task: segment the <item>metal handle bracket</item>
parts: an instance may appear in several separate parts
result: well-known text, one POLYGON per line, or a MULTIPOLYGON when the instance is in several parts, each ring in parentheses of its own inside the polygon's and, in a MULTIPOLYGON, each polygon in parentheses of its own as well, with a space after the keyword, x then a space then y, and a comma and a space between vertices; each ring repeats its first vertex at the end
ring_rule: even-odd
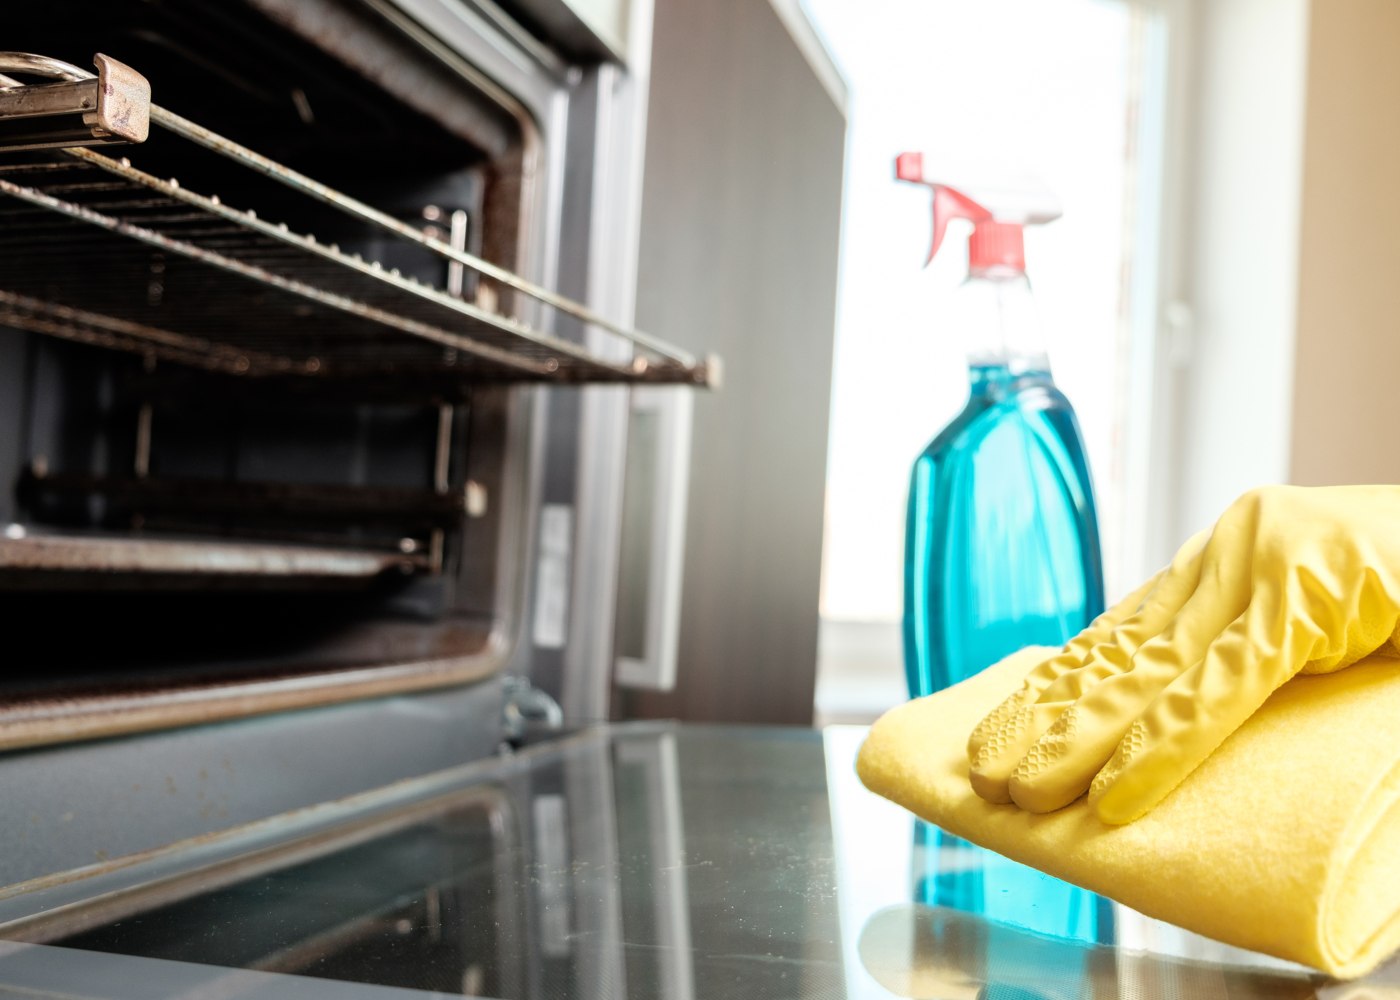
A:
MULTIPOLYGON (((96 77, 69 64, 19 53, 0 52, 0 72, 16 72, 56 78, 58 82, 8 86, 0 90, 0 149, 18 150, 144 142, 149 134, 150 85, 144 76, 122 63, 103 54, 95 55, 96 77)), ((0 85, 14 83, 12 79, 0 75, 0 85)))

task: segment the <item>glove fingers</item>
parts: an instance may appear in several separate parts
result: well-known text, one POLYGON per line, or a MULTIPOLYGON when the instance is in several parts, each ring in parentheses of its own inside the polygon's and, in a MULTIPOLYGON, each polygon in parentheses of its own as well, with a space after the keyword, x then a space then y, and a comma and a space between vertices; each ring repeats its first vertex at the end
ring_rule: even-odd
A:
POLYGON ((1065 708, 1061 704, 1011 703, 1009 698, 1001 723, 970 766, 969 779, 974 792, 986 801, 1003 805, 1012 801, 1007 782, 1016 766, 1045 731, 1050 728, 1065 708))
MULTIPOLYGON (((1212 569, 1209 545, 1200 562, 1201 573, 1213 573, 1211 586, 1199 585, 1163 631, 1140 645, 1131 655, 1127 669, 1121 669, 1122 650, 1105 650, 1100 663, 1085 667, 1083 677, 1067 676, 1042 695, 1043 700, 1077 686, 1083 692, 1052 719, 1053 724, 1012 771, 1008 779, 1008 797, 1029 812, 1045 812, 1060 808, 1084 794, 1144 713, 1176 679, 1197 669, 1210 648, 1244 621, 1252 606, 1256 623, 1282 622, 1281 616, 1268 613, 1267 607, 1280 608, 1278 588, 1256 589, 1254 605, 1241 604, 1249 595, 1228 573, 1212 569)), ((1226 702, 1232 697, 1228 690, 1203 692, 1226 702)))
POLYGON ((1094 779, 1134 723, 1168 685, 1182 672, 1168 644, 1158 638, 1143 644, 1131 661, 1130 669, 1107 676, 1066 707, 1017 764, 1008 778, 1008 795, 1019 807, 1040 814, 1061 808, 1086 793, 1094 779))
POLYGON ((1171 565, 1130 594, 1073 639, 1060 654, 1045 661, 1029 673, 1022 687, 979 723, 968 740, 971 785, 980 797, 998 804, 1012 801, 1008 782, 1024 757, 1082 692, 1103 677, 1125 668, 1141 641, 1165 627, 1191 593, 1200 571, 1202 535, 1184 545, 1171 565))
POLYGON ((1048 718, 1036 720, 1029 708, 1036 703, 1042 690, 1066 672, 1077 667, 1083 656, 1073 642, 1063 650, 1042 660, 1026 674, 1021 686, 978 723, 969 736, 967 754, 971 770, 971 781, 978 794, 989 802, 1009 803, 1005 783, 1017 760, 1053 720, 1060 709, 1051 706, 1041 711, 1051 713, 1048 718))
POLYGON ((1215 534, 1194 554, 1185 546, 1159 590, 1164 591, 1159 605, 1118 629, 1119 642, 1099 648, 1081 670, 1065 675, 1041 695, 1042 703, 1059 698, 1060 713, 1039 712, 1039 718, 1051 717, 1052 723, 1011 770, 1007 780, 1007 797, 1029 812, 1048 812, 1066 805, 1083 795, 1135 722, 1169 684, 1199 662, 1208 647, 1244 609, 1228 599, 1242 592, 1229 568, 1220 566, 1224 554, 1213 550, 1215 534))
POLYGON ((1090 787, 1089 802, 1104 823, 1123 824, 1138 818, 1162 800, 1254 712, 1280 686, 1295 675, 1324 637, 1284 617, 1275 589, 1269 588, 1211 644, 1200 662, 1171 682, 1134 722, 1090 787))

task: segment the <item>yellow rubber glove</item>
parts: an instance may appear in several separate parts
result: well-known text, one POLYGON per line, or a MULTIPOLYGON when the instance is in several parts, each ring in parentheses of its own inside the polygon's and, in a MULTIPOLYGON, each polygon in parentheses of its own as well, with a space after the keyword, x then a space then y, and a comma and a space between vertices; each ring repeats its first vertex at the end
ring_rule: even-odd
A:
POLYGON ((1400 656, 1400 486, 1350 486, 1321 488, 1267 487, 1249 492, 1231 505, 1212 530, 1189 540, 1166 569, 1093 622, 1058 653, 1029 672, 1022 687, 977 725, 968 744, 972 786, 982 798, 1042 813, 1057 809, 1086 794, 1101 820, 1121 825, 1146 813, 1188 775, 1280 686, 1298 673, 1327 673, 1381 650, 1400 656))

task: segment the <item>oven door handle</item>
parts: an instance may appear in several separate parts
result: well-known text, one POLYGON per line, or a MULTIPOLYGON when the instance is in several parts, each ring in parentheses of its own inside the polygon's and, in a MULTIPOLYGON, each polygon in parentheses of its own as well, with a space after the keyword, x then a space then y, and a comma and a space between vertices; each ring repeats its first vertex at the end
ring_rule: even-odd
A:
POLYGON ((629 431, 619 583, 615 682, 623 687, 669 690, 675 688, 680 630, 694 394, 661 387, 633 388, 629 431))

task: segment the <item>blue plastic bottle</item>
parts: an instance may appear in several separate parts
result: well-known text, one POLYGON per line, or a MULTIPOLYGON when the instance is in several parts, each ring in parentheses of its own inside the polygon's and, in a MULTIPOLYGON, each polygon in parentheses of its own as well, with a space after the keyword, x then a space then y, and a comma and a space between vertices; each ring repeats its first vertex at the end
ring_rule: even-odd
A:
MULTIPOLYGON (((971 191, 924 179, 921 155, 905 153, 897 161, 897 178, 934 188, 932 260, 951 218, 970 219, 969 276, 958 290, 948 319, 967 344, 971 387, 965 408, 919 455, 912 474, 906 535, 904 642, 906 672, 911 697, 926 695, 963 680, 1026 645, 1062 645, 1103 610, 1102 568, 1093 491, 1082 440, 1072 407, 1051 378, 1024 266, 1023 225, 1049 222, 1060 215, 1057 202, 1032 190, 971 191)), ((1088 891, 974 847, 919 820, 914 821, 913 898, 1056 937, 1089 943, 1114 941, 1115 929, 1111 905, 1088 891)))
POLYGON ((1024 266, 1022 226, 1058 218, 1058 205, 1050 198, 1026 191, 990 192, 974 200, 966 191, 924 179, 920 154, 903 154, 897 162, 898 179, 931 185, 934 193, 933 259, 950 218, 968 218, 974 226, 969 242, 969 276, 958 291, 954 322, 968 342, 971 391, 965 408, 918 456, 911 480, 906 537, 904 640, 906 674, 911 697, 929 694, 965 679, 1025 645, 1062 645, 1103 610, 1102 568, 1092 483, 1075 413, 1050 376, 1024 266))

